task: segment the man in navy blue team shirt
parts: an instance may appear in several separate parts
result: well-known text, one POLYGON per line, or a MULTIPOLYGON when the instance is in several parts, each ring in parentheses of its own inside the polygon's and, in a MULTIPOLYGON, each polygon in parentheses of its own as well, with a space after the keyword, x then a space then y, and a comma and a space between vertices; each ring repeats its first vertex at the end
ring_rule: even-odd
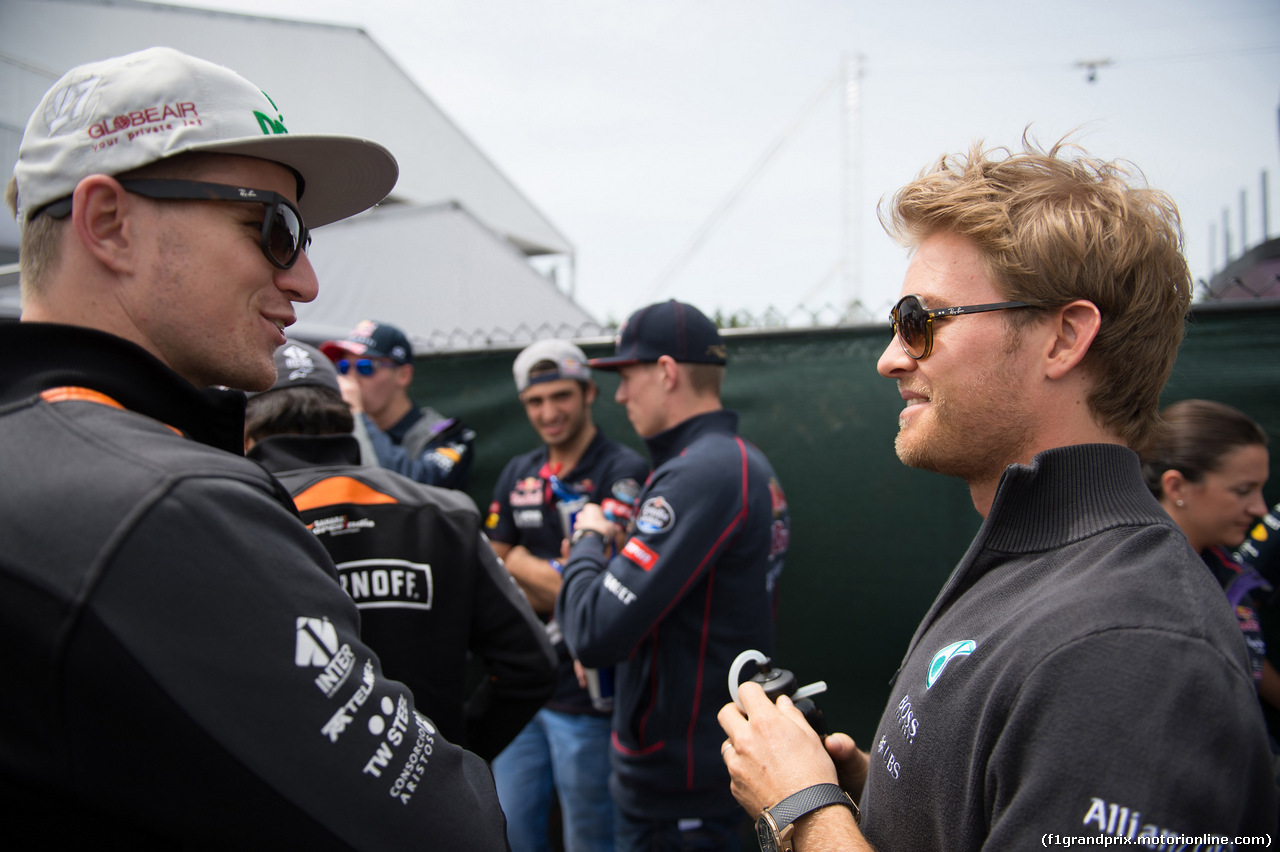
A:
POLYGON ((637 452, 605 437, 592 420, 591 407, 597 393, 584 353, 569 341, 550 339, 536 342, 518 354, 513 367, 516 386, 530 422, 544 445, 509 461, 498 481, 486 525, 493 547, 543 619, 560 654, 560 679, 551 700, 492 764, 499 795, 508 819, 508 835, 514 851, 548 849, 548 818, 554 793, 559 795, 566 850, 613 850, 613 805, 605 782, 610 770, 610 715, 606 701, 592 702, 552 616, 561 581, 560 557, 565 536, 558 503, 581 496, 604 508, 625 524, 649 467, 637 452))
POLYGON ((737 413, 722 408, 720 393, 727 358, 725 346, 714 324, 693 306, 670 300, 638 310, 623 326, 614 357, 592 360, 592 367, 619 371, 620 383, 615 398, 650 451, 654 468, 637 502, 634 522, 624 531, 598 506, 587 505, 578 517, 556 613, 567 642, 584 666, 616 666, 612 792, 618 808, 617 850, 734 848, 745 815, 730 793, 729 777, 719 752, 723 737, 716 720, 732 662, 744 649, 773 654, 776 582, 784 564, 790 532, 786 498, 766 457, 737 434, 737 413))

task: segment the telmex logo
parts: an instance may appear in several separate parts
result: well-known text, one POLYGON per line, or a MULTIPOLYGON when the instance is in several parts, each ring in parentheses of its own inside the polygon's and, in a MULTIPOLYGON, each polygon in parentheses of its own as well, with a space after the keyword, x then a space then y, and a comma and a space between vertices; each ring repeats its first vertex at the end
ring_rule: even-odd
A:
POLYGON ((926 689, 930 688, 938 679, 951 660, 956 657, 966 656, 972 653, 976 648, 976 644, 970 640, 963 640, 951 644, 940 650, 932 659, 926 677, 926 689))

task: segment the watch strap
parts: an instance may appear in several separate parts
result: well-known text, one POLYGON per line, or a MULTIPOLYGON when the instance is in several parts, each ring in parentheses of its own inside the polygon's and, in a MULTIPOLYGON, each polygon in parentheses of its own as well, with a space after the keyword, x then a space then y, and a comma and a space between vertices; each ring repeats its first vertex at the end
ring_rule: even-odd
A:
POLYGON ((810 786, 788 796, 768 810, 779 831, 809 813, 830 805, 839 804, 848 807, 857 821, 860 816, 858 808, 849 795, 837 784, 828 782, 810 786))
POLYGON ((588 536, 597 536, 603 541, 605 538, 604 534, 595 529, 581 528, 574 532, 570 539, 571 546, 576 544, 584 538, 588 536))

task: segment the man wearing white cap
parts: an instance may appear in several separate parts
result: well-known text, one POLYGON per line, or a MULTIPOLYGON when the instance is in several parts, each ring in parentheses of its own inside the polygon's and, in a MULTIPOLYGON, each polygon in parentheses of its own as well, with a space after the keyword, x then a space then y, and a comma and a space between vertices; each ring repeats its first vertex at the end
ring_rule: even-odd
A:
POLYGON ((0 335, 0 509, 9 531, 0 563, 0 636, 7 648, 0 674, 12 687, 0 713, 0 809, 7 842, 16 846, 168 848, 397 848, 423 839, 454 848, 504 849, 502 819, 484 763, 441 738, 403 685, 383 677, 377 658, 359 639, 357 608, 336 582, 332 561, 294 514, 287 494, 262 468, 242 457, 244 394, 210 386, 263 390, 275 381, 274 353, 295 318, 292 303, 314 299, 319 286, 306 254, 308 229, 357 213, 385 197, 398 175, 394 158, 377 144, 351 137, 288 135, 279 109, 259 88, 225 68, 161 47, 72 69, 44 96, 29 120, 7 195, 21 228, 22 321, 0 335))
MULTIPOLYGON (((530 423, 544 445, 510 460, 498 479, 486 526, 493 546, 542 618, 551 619, 560 585, 560 556, 565 535, 559 505, 581 497, 606 507, 624 524, 631 516, 632 505, 649 470, 639 453, 606 437, 593 421, 590 407, 598 394, 584 352, 569 341, 545 338, 526 347, 515 359, 513 370, 516 387, 530 423)), ((600 852, 613 849, 613 804, 606 782, 610 771, 610 703, 598 694, 595 703, 578 679, 572 657, 554 620, 547 625, 561 659, 556 691, 547 704, 492 764, 513 852, 531 852, 549 849, 548 816, 554 796, 559 796, 566 852, 600 852)))

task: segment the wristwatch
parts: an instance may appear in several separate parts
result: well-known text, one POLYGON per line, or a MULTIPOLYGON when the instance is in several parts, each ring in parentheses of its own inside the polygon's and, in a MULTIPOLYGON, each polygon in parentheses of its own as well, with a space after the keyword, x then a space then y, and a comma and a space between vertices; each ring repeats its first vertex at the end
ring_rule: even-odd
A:
POLYGON ((836 783, 822 783, 808 787, 788 796, 772 807, 764 811, 756 822, 757 837, 762 852, 793 852, 792 839, 795 821, 808 814, 825 807, 838 804, 848 807, 857 822, 860 818, 859 809, 848 794, 836 783))
POLYGON ((571 546, 576 544, 588 535, 600 537, 604 541, 605 535, 597 530, 586 528, 580 528, 574 532, 570 539, 571 546))

